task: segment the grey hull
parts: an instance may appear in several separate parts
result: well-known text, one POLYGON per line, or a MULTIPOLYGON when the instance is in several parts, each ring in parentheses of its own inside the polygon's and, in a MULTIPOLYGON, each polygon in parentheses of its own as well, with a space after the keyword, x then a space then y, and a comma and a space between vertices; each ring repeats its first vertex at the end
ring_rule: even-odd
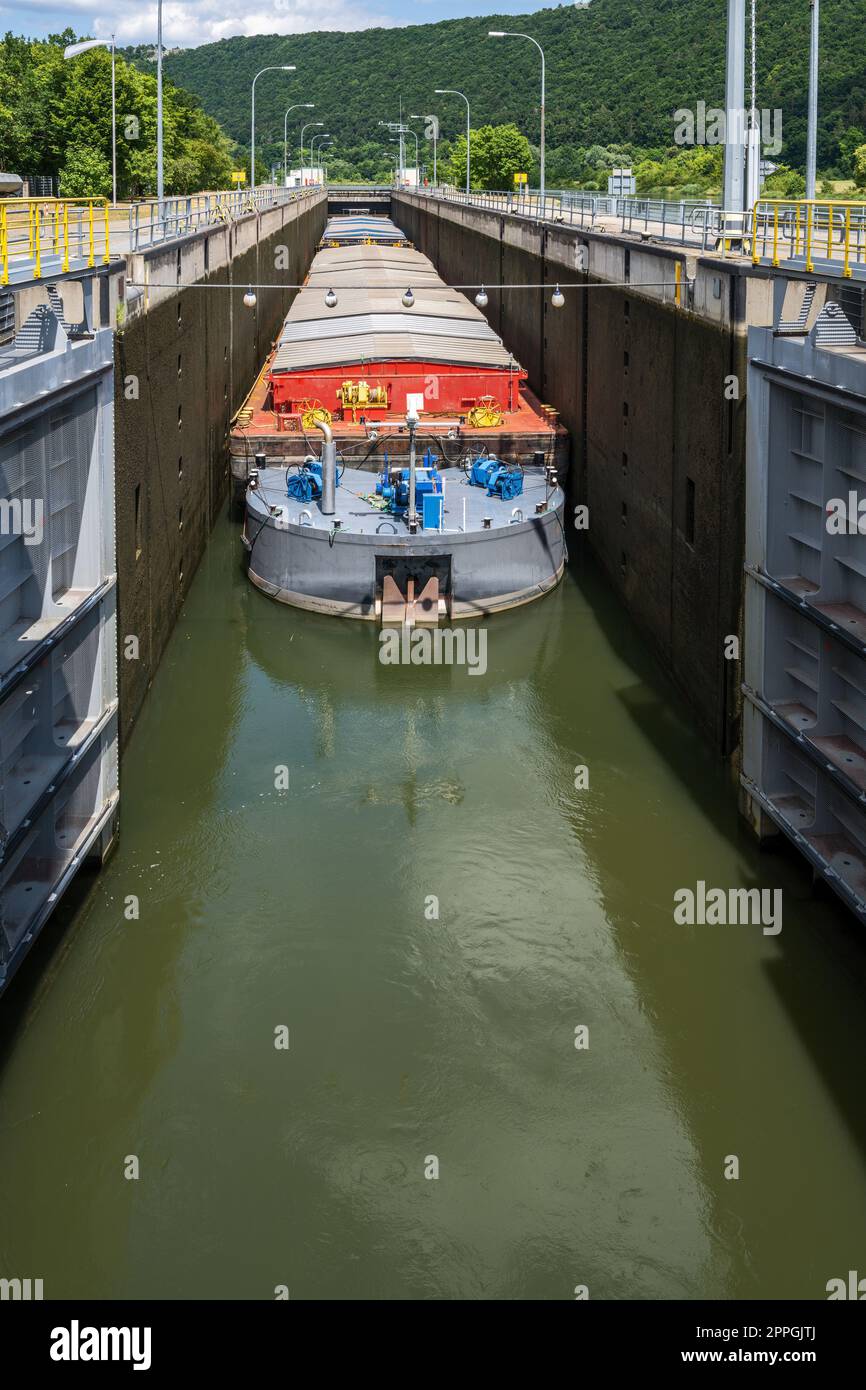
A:
MULTIPOLYGON (((361 475, 347 472, 337 493, 340 528, 334 535, 330 518, 323 517, 315 503, 304 508, 287 497, 274 476, 264 487, 248 492, 244 533, 250 581, 270 596, 294 606, 337 616, 371 620, 378 619, 382 571, 393 570, 397 579, 413 572, 419 586, 428 574, 439 573, 446 615, 457 620, 480 616, 532 601, 546 594, 561 578, 566 557, 563 517, 564 499, 558 487, 549 494, 549 510, 535 515, 535 503, 548 495, 542 474, 526 477, 524 495, 514 503, 498 501, 452 477, 446 491, 446 528, 440 532, 421 531, 411 537, 403 521, 386 513, 360 510, 365 505, 351 485, 361 475), (462 527, 464 497, 466 501, 466 531, 462 527), (482 516, 490 520, 490 529, 482 529, 482 516)), ((369 473, 361 486, 372 487, 369 473)))

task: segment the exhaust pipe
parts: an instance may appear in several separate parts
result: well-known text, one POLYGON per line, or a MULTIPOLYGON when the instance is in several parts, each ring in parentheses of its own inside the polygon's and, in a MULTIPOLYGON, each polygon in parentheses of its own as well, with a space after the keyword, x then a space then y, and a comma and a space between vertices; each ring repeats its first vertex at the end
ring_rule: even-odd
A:
POLYGON ((333 517, 335 511, 336 465, 336 446, 334 442, 331 427, 326 421, 316 420, 315 425, 323 434, 322 457, 322 497, 320 506, 322 514, 333 517))

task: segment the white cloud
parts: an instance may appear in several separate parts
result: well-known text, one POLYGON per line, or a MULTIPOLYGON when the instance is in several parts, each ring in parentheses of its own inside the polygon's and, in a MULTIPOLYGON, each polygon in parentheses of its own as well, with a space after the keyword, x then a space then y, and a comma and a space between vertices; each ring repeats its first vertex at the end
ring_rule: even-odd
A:
MULTIPOLYGON (((163 6, 163 33, 165 46, 195 46, 239 35, 290 34, 326 30, 352 31, 375 27, 393 27, 394 18, 348 0, 274 0, 264 5, 261 0, 169 0, 163 6)), ((114 29, 119 44, 155 43, 157 18, 155 0, 143 4, 130 0, 114 0, 107 6, 88 0, 19 0, 12 10, 0 4, 0 14, 11 17, 6 26, 16 31, 58 32, 69 24, 81 33, 88 32, 97 37, 107 37, 114 29)))

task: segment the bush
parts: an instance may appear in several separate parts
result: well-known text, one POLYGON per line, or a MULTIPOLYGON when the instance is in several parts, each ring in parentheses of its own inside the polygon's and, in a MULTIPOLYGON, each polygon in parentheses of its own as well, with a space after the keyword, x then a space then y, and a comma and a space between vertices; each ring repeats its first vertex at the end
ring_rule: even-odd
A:
POLYGON ((805 176, 781 164, 766 180, 761 191, 761 196, 767 198, 792 199, 805 197, 805 176))
POLYGON ((100 152, 85 145, 68 149, 65 163, 60 174, 60 196, 67 198, 96 197, 111 197, 112 188, 111 165, 100 152))

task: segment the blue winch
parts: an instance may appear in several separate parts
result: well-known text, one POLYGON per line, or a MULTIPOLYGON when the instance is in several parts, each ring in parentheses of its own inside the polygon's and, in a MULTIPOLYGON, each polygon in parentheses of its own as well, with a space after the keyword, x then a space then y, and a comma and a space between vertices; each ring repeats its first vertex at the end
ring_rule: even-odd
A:
POLYGON ((470 485, 485 488, 489 497, 497 496, 505 501, 512 500, 523 493, 523 474, 521 469, 508 465, 497 458, 485 457, 478 457, 472 464, 469 475, 470 485))
MULTIPOLYGON (((415 494, 415 508, 420 513, 423 529, 438 529, 441 521, 443 492, 443 479, 437 468, 434 455, 428 450, 424 457, 424 462, 416 467, 415 494)), ((393 467, 387 461, 377 479, 375 491, 388 505, 388 511, 397 514, 403 514, 409 509, 409 491, 410 469, 393 467)))
MULTIPOLYGON (((306 459, 298 472, 289 474, 287 469, 287 492, 289 496, 301 502, 307 503, 313 500, 318 500, 322 494, 322 464, 320 459, 306 459)), ((336 472, 335 485, 340 486, 340 469, 336 472)))

